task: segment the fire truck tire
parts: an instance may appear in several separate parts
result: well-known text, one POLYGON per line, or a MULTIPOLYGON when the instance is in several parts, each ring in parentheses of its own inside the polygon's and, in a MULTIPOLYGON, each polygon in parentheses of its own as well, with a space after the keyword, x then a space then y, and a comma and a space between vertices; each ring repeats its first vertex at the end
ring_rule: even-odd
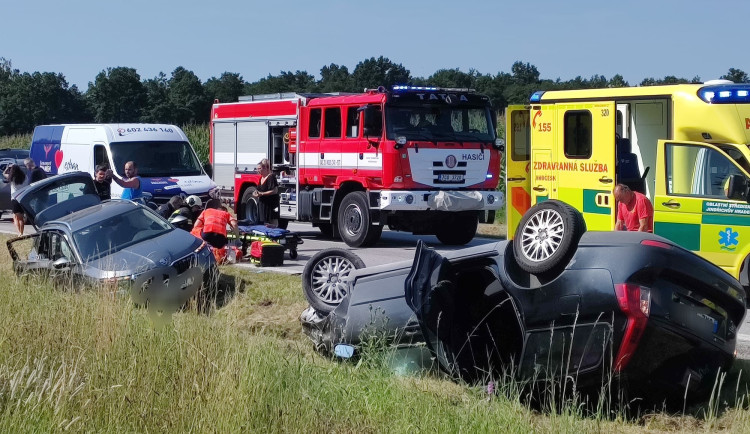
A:
POLYGON ((286 219, 280 219, 282 218, 278 219, 278 228, 283 229, 287 229, 290 220, 286 219))
POLYGON ((334 229, 332 224, 330 223, 318 223, 318 228, 324 238, 333 238, 334 236, 334 229))
POLYGON ((478 216, 472 212, 457 217, 454 221, 453 225, 445 225, 439 229, 436 235, 440 242, 446 245, 464 245, 470 242, 476 234, 478 226, 478 216))
POLYGON ((358 191, 348 193, 343 199, 338 210, 338 228, 341 239, 350 247, 364 247, 374 244, 379 238, 383 227, 377 226, 373 226, 370 217, 366 192, 358 191))
POLYGON ((248 187, 243 194, 242 199, 241 210, 239 218, 242 220, 247 220, 251 222, 259 222, 258 206, 257 198, 253 197, 253 193, 256 191, 256 187, 248 187))

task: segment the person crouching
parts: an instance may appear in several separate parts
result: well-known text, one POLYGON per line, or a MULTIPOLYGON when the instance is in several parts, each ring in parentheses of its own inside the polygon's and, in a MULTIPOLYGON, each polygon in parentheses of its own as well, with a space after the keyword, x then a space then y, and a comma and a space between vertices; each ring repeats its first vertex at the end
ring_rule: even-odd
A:
POLYGON ((226 246, 228 242, 226 227, 228 223, 236 234, 238 230, 237 219, 228 212, 223 209, 220 199, 211 199, 206 203, 206 208, 197 219, 191 232, 195 236, 201 238, 214 248, 222 248, 226 246))

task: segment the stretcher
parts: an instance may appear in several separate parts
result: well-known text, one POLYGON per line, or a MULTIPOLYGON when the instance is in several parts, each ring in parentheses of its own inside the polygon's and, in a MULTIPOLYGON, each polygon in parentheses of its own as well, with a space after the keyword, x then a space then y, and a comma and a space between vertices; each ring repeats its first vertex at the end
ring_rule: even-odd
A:
MULTIPOLYGON (((304 243, 300 235, 294 232, 278 228, 270 228, 263 225, 250 225, 252 226, 238 225, 239 233, 238 239, 241 243, 241 250, 244 258, 247 256, 247 251, 253 241, 273 241, 283 246, 285 250, 288 250, 290 259, 296 259, 298 255, 297 246, 304 243)), ((235 235, 231 232, 226 235, 231 240, 235 239, 235 235)))

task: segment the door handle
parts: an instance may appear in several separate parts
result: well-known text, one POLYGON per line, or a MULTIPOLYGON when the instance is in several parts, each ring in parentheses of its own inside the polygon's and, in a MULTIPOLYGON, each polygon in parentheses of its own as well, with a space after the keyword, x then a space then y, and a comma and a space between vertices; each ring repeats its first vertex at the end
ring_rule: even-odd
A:
POLYGON ((548 190, 545 187, 541 186, 537 186, 533 187, 533 190, 538 192, 542 192, 548 190))
POLYGON ((524 177, 518 177, 516 178, 506 178, 506 181, 523 181, 527 179, 524 177))
POLYGON ((607 184, 612 183, 613 181, 612 179, 605 176, 599 179, 599 182, 607 184))
POLYGON ((320 158, 321 160, 324 159, 324 153, 320 153, 320 158))
POLYGON ((670 200, 671 201, 666 202, 662 202, 662 205, 670 208, 677 209, 681 207, 680 203, 676 202, 674 202, 670 200))

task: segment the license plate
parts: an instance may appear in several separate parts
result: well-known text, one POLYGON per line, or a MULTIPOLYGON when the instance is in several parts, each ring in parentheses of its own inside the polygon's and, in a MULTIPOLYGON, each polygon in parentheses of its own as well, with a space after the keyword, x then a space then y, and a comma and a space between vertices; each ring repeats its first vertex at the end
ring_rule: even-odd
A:
POLYGON ((438 175, 438 181, 449 182, 457 182, 464 181, 464 175, 458 174, 442 174, 438 175))

